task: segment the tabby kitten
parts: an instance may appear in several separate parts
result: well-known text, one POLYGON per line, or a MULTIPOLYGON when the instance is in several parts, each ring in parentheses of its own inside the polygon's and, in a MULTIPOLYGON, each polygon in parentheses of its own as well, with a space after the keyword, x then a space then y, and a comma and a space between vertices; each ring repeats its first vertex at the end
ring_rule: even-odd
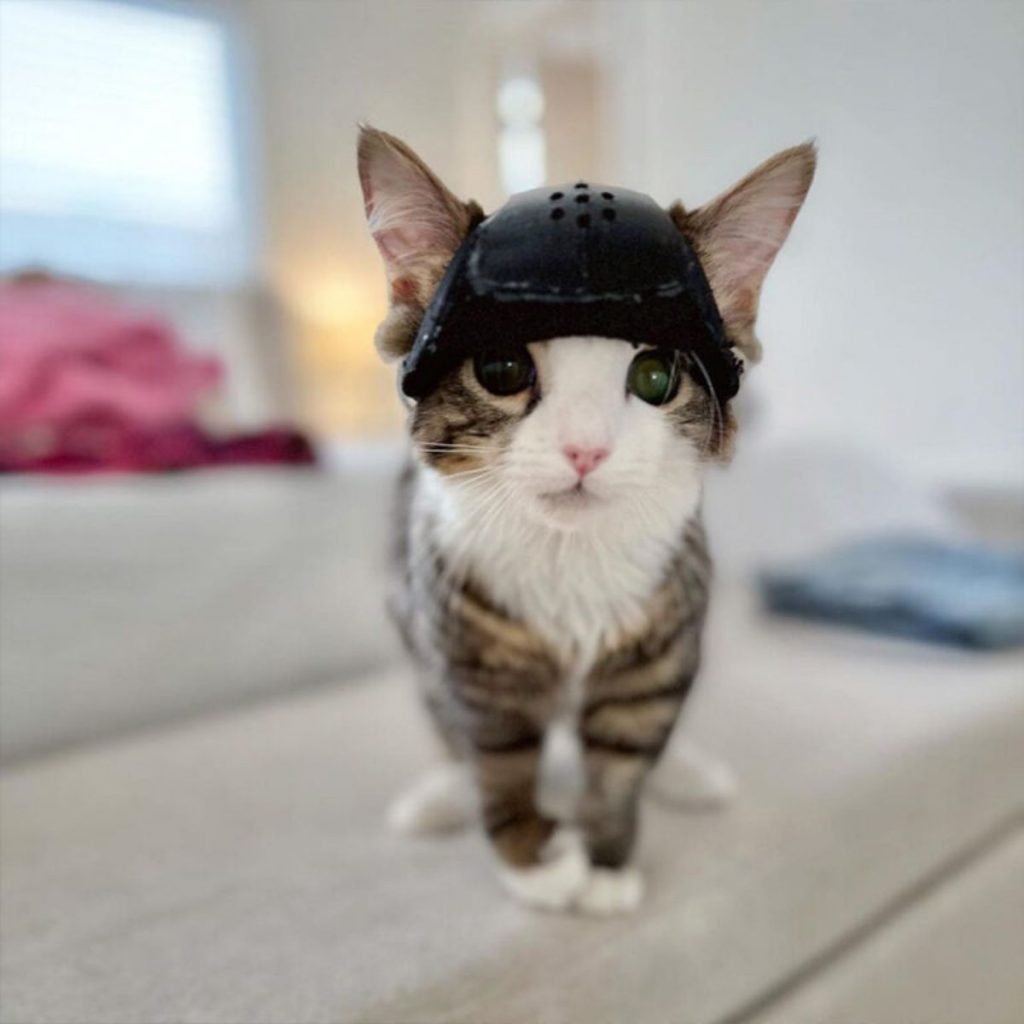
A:
MULTIPOLYGON (((530 343, 515 357, 468 359, 414 406, 410 415, 411 458, 403 478, 398 546, 403 577, 392 611, 417 668, 422 693, 452 759, 396 806, 395 821, 406 828, 454 826, 462 813, 457 798, 471 794, 506 888, 531 906, 601 912, 630 909, 641 899, 641 880, 632 864, 641 787, 666 744, 698 669, 711 568, 700 513, 703 467, 729 458, 736 421, 691 360, 677 374, 658 350, 603 337, 568 337, 530 343), (545 737, 573 738, 579 770, 576 789, 549 796, 540 788, 545 737)), ((377 348, 388 361, 406 355, 446 266, 482 213, 475 203, 459 201, 403 141, 366 126, 359 137, 359 170, 369 227, 384 260, 391 311, 376 333, 377 348)), ((783 151, 705 207, 690 211, 675 203, 670 216, 699 255, 736 355, 749 364, 761 355, 754 329, 760 287, 806 196, 816 163, 810 144, 783 151)))

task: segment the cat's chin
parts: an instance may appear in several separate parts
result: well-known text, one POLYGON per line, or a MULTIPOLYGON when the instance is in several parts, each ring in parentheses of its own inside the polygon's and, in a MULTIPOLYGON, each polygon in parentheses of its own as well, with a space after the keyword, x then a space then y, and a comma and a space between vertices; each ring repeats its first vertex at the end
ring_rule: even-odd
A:
POLYGON ((536 516, 545 523, 557 529, 575 529, 590 521, 609 507, 609 499, 580 486, 576 486, 562 490, 538 494, 534 503, 536 516))

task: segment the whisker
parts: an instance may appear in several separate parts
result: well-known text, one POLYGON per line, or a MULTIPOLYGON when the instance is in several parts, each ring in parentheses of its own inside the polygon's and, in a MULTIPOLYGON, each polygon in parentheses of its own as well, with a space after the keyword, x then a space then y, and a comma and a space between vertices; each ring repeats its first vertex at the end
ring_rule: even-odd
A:
POLYGON ((455 443, 433 442, 414 442, 413 446, 419 450, 440 451, 459 451, 488 452, 499 451, 499 446, 483 444, 455 443))
POLYGON ((701 455, 707 455, 713 438, 720 439, 724 428, 724 413, 712 381, 703 363, 698 354, 694 352, 692 356, 702 373, 713 402, 711 426, 702 444, 701 455))
POLYGON ((497 469, 492 466, 485 466, 453 471, 447 474, 448 479, 463 482, 468 482, 492 476, 497 473, 497 469))

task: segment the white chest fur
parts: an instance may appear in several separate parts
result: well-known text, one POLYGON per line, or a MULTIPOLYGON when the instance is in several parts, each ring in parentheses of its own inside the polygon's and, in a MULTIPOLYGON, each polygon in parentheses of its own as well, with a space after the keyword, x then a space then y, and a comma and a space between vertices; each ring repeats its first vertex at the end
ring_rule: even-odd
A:
POLYGON ((627 501, 594 513, 584 529, 567 531, 536 520, 514 498, 482 509, 474 494, 451 487, 430 470, 422 471, 413 514, 428 514, 437 525, 436 540, 455 574, 470 572, 501 607, 545 638, 562 660, 569 678, 584 675, 601 648, 618 634, 642 627, 644 603, 657 586, 680 543, 685 523, 696 511, 701 490, 697 476, 664 488, 661 502, 632 506, 627 501))

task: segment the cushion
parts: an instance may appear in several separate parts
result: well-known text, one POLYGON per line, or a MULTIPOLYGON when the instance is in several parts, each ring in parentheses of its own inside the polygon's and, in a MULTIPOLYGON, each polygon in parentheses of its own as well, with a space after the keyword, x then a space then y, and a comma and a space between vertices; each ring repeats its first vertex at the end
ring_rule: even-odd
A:
POLYGON ((330 474, 298 469, 206 470, 169 475, 75 479, 20 478, 5 480, 0 493, 4 540, 0 549, 0 698, 0 749, 6 761, 299 687, 321 684, 395 659, 396 638, 381 614, 386 588, 387 536, 395 458, 335 466, 330 474))

